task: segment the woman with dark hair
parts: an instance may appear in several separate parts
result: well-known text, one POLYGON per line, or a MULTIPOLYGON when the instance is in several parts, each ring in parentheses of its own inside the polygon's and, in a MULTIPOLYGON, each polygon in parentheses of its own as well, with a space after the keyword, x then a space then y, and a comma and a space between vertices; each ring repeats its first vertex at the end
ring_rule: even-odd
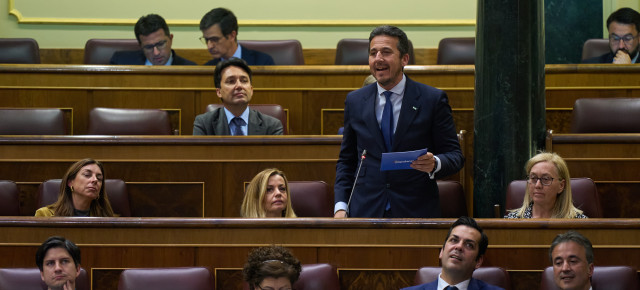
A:
POLYGON ((62 179, 58 199, 55 203, 41 208, 37 210, 35 216, 41 217, 62 216, 80 216, 103 217, 112 217, 115 215, 109 202, 104 184, 105 177, 102 163, 93 159, 87 158, 74 163, 67 171, 62 179))
POLYGON ((250 290, 291 290, 293 285, 298 279, 302 269, 301 264, 297 258, 286 248, 279 246, 270 246, 253 249, 249 254, 247 262, 244 266, 243 271, 244 280, 249 284, 250 290))

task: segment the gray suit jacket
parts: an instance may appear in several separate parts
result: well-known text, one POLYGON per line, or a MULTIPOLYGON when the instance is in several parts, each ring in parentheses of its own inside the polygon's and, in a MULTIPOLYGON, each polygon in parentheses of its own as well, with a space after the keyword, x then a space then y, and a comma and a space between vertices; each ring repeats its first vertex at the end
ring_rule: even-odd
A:
MULTIPOLYGON (((193 130, 193 135, 231 135, 226 116, 224 112, 224 108, 218 108, 216 110, 199 115, 195 118, 193 130)), ((248 135, 283 135, 283 126, 279 120, 275 118, 250 109, 249 116, 248 135)))

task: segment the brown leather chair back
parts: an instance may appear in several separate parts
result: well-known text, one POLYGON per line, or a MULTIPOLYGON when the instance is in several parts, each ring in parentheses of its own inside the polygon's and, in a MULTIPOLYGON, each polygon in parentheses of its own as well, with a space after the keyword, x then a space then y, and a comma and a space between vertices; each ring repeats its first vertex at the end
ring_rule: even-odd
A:
POLYGON ((84 56, 84 64, 108 65, 113 54, 117 51, 126 51, 141 50, 140 45, 136 39, 90 39, 85 43, 84 56))
POLYGON ((33 38, 0 38, 0 63, 30 64, 40 64, 41 62, 38 43, 33 38))
POLYGON ((179 268, 156 268, 134 269, 126 269, 121 273, 118 285, 118 290, 171 290, 178 289, 201 290, 214 290, 214 280, 209 269, 202 267, 183 267, 179 268))
MULTIPOLYGON (((107 179, 104 183, 106 193, 108 197, 114 212, 122 217, 131 217, 131 212, 127 188, 125 182, 119 179, 107 179)), ((61 179, 49 179, 39 185, 37 197, 37 204, 38 208, 46 206, 55 203, 58 198, 60 187, 61 179)))
MULTIPOLYGON (((249 108, 257 111, 263 114, 268 115, 277 119, 280 120, 283 126, 283 134, 287 135, 289 132, 288 128, 287 115, 281 105, 275 104, 250 104, 249 108)), ((206 112, 210 112, 223 107, 223 105, 219 103, 214 104, 209 104, 206 108, 206 112)))
POLYGON ((93 108, 89 114, 89 118, 88 135, 173 135, 168 114, 166 111, 157 109, 127 109, 105 108, 93 108))
POLYGON ((19 189, 15 182, 7 180, 0 180, 0 216, 19 216, 20 214, 19 189))
MULTIPOLYGON (((336 268, 329 264, 321 263, 319 264, 303 264, 301 273, 297 282, 292 285, 294 290, 340 290, 340 285, 336 268)), ((250 290, 248 283, 243 282, 243 290, 250 290)))
POLYGON ((441 180, 437 180, 437 184, 439 192, 440 203, 442 218, 458 218, 462 216, 468 216, 468 213, 466 204, 466 200, 462 186, 459 181, 441 180))
POLYGON ((288 183, 291 196, 292 207, 298 217, 333 217, 333 210, 334 206, 333 202, 334 198, 328 184, 323 181, 289 181, 288 183))
POLYGON ((468 38, 444 38, 439 42, 437 56, 437 64, 446 65, 458 65, 475 64, 475 37, 470 37, 468 38))
MULTIPOLYGON (((640 289, 639 286, 637 272, 635 268, 627 266, 595 266, 591 282, 592 288, 595 289, 623 290, 632 289, 640 289)), ((540 290, 551 290, 560 289, 555 285, 554 278, 553 267, 550 266, 545 269, 543 273, 540 285, 540 290)))
MULTIPOLYGON (((591 178, 571 178, 571 185, 572 197, 574 206, 582 210, 587 217, 594 218, 602 218, 603 214, 596 185, 591 178)), ((520 208, 523 202, 527 184, 527 180, 513 180, 507 188, 506 203, 506 209, 510 210, 513 209, 520 208)))
MULTIPOLYGON (((503 268, 497 267, 480 267, 473 272, 472 277, 489 284, 503 288, 506 290, 510 290, 511 288, 510 276, 503 268)), ((416 273, 414 280, 414 285, 419 285, 432 282, 438 279, 441 269, 440 267, 421 267, 416 273)))
POLYGON ((640 98, 583 98, 575 101, 572 116, 571 133, 640 133, 640 98))
POLYGON ((609 44, 609 39, 588 39, 583 46, 582 56, 582 60, 603 55, 611 51, 609 44))
POLYGON ((242 40, 238 43, 244 47, 266 53, 273 58, 275 65, 304 65, 304 57, 301 43, 297 40, 242 40))
POLYGON ((63 110, 58 109, 0 109, 0 135, 66 135, 66 129, 63 110))
MULTIPOLYGON (((32 268, 0 268, 0 290, 11 290, 15 289, 26 290, 46 290, 47 288, 46 284, 42 281, 40 271, 37 267, 32 268)), ((89 279, 86 270, 81 267, 79 276, 76 279, 76 290, 90 290, 91 288, 89 279)))
MULTIPOLYGON (((369 45, 369 39, 341 39, 338 43, 336 48, 336 52, 335 65, 368 65, 369 45)), ((415 64, 415 59, 413 46, 411 41, 409 41, 409 54, 410 56, 408 65, 412 65, 415 64)))

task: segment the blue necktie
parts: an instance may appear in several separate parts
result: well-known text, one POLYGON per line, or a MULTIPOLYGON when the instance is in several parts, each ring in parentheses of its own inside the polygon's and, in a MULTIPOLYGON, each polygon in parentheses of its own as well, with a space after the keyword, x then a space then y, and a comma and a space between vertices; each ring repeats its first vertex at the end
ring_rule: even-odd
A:
POLYGON ((384 138, 386 150, 387 152, 391 151, 392 147, 392 141, 394 124, 393 123, 394 120, 393 115, 393 106, 390 98, 393 92, 389 91, 382 92, 385 95, 386 101, 383 111, 381 122, 381 130, 384 138))
POLYGON ((238 117, 234 117, 231 122, 234 124, 233 135, 236 136, 244 136, 244 134, 242 130, 242 125, 243 127, 246 123, 242 118, 238 117))

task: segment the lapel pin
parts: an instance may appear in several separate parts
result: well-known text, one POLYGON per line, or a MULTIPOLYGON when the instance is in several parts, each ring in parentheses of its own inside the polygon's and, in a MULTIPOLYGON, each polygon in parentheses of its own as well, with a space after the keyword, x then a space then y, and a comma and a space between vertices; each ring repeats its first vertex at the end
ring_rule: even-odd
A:
POLYGON ((417 107, 413 106, 413 109, 417 111, 417 107))

